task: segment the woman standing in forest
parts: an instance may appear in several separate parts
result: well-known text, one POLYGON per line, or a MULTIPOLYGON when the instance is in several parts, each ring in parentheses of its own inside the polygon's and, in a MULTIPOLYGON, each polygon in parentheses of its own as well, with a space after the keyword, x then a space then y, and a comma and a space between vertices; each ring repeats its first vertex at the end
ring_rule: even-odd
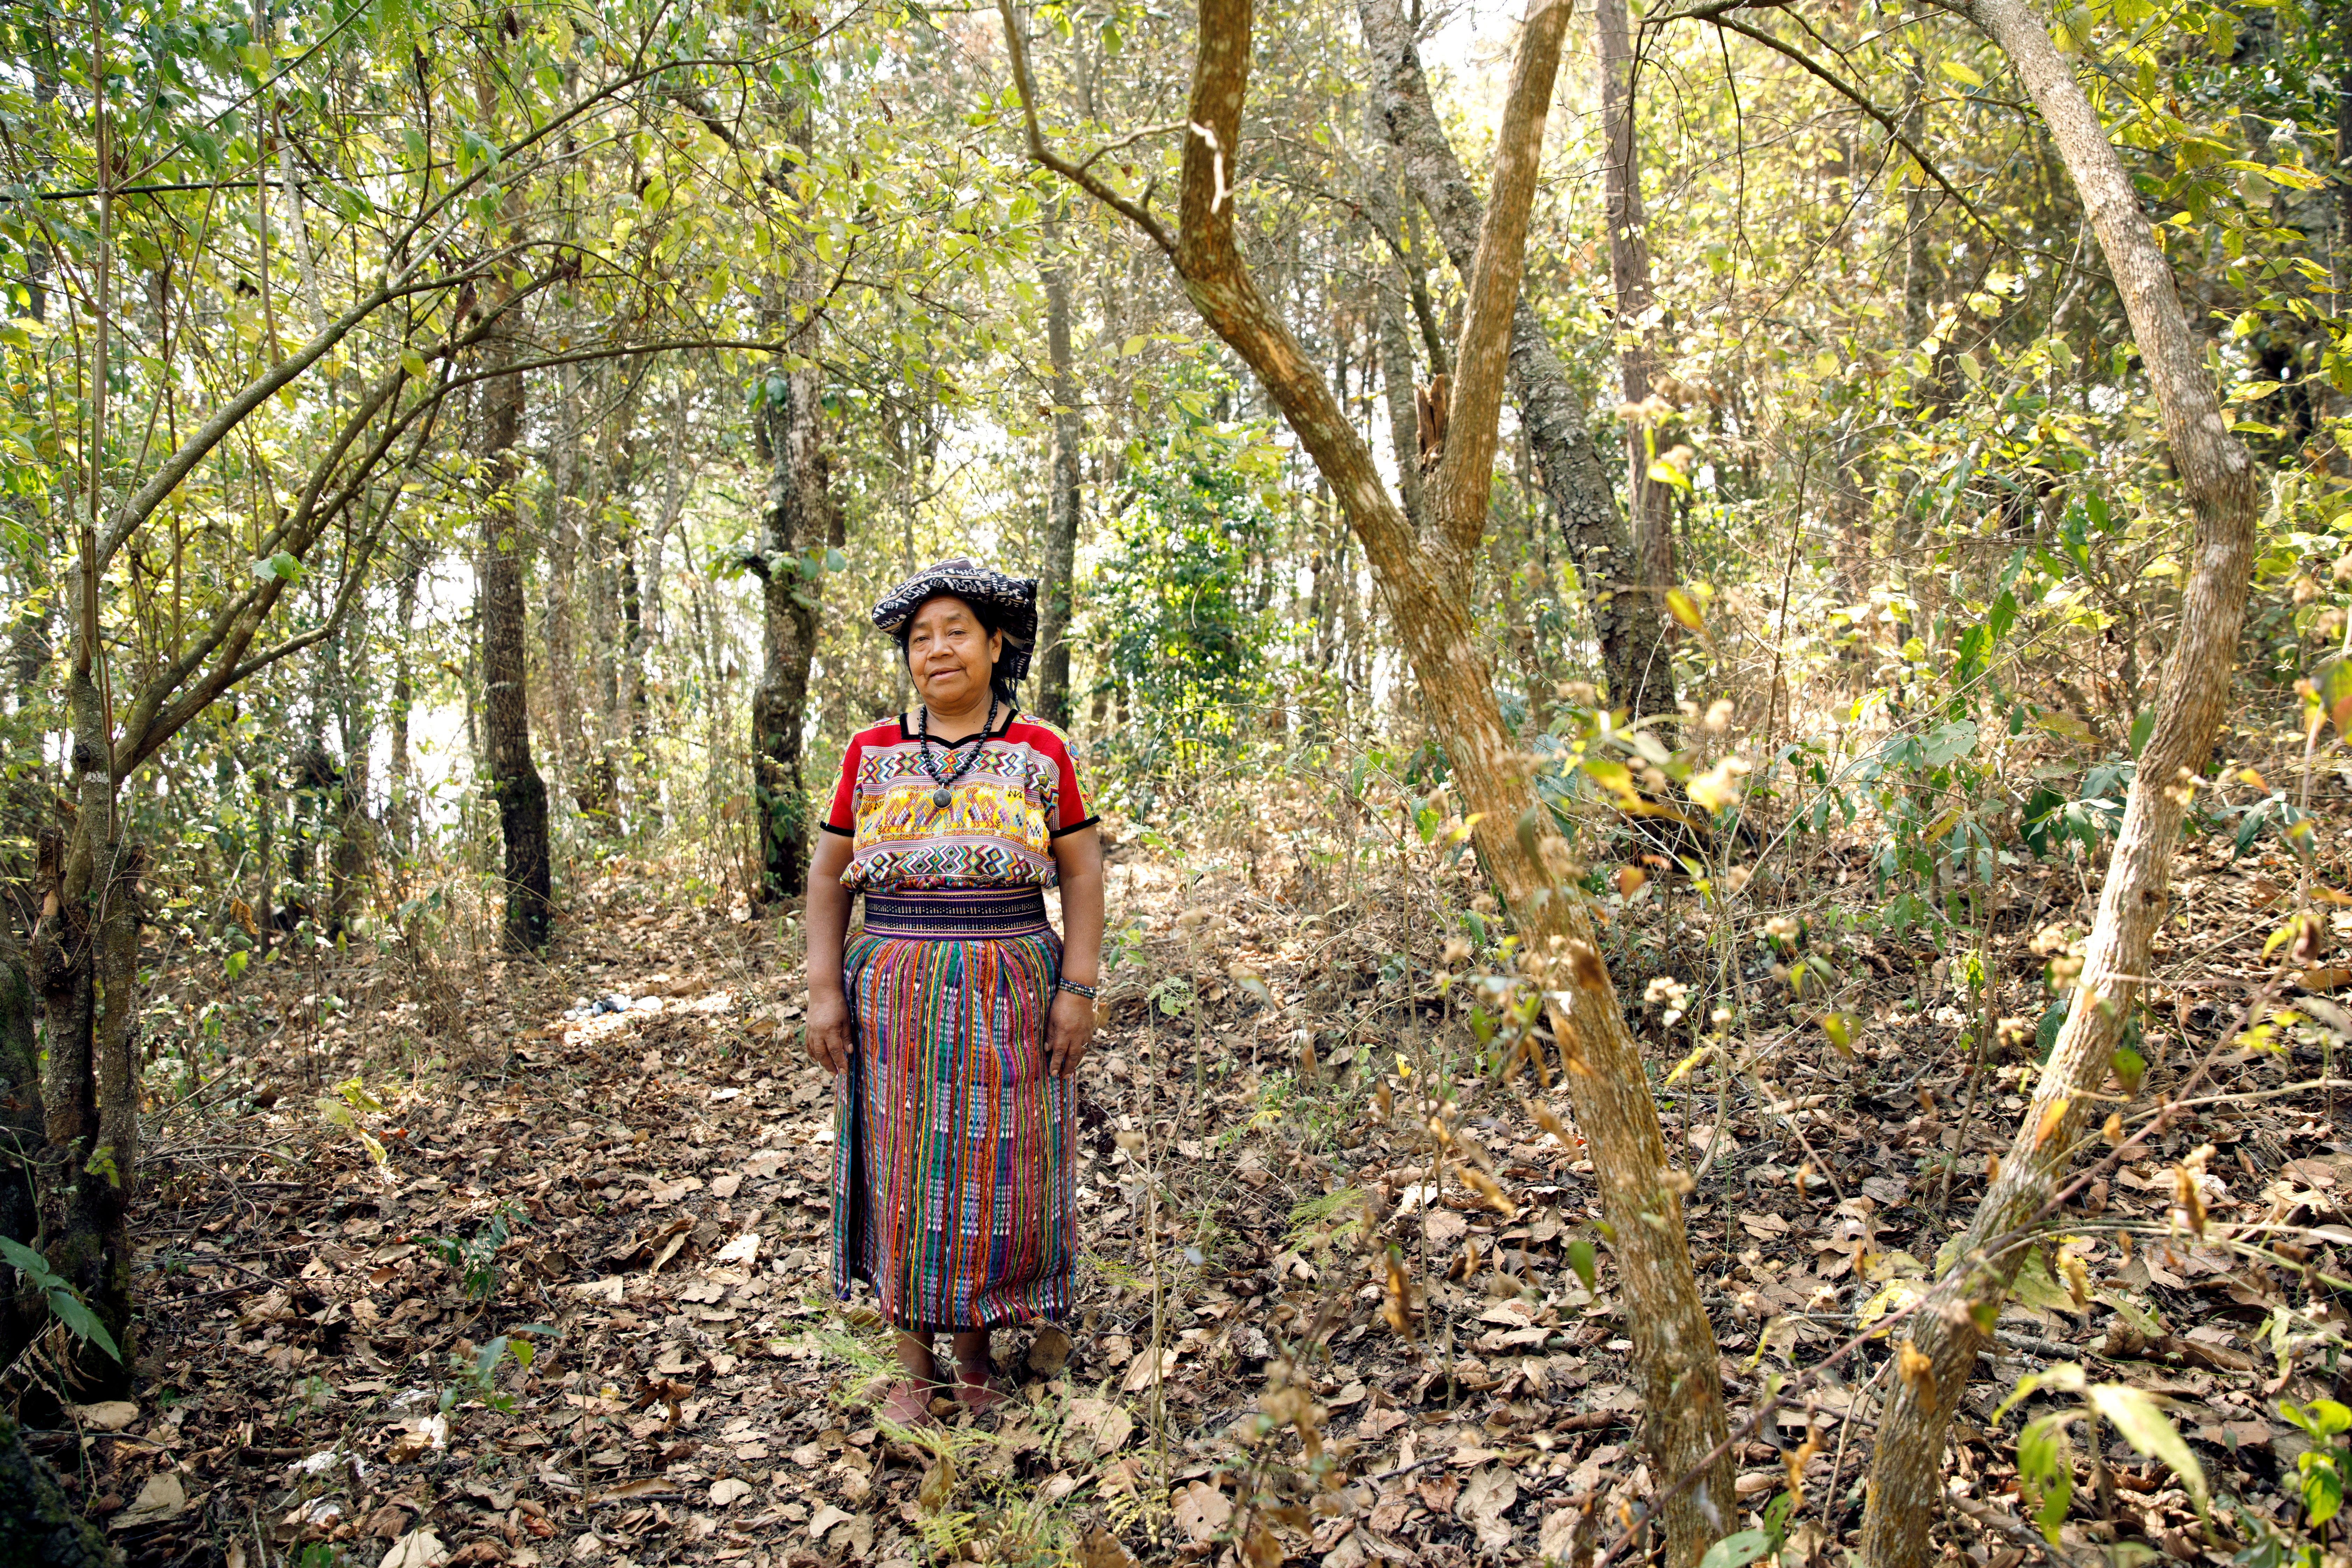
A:
POLYGON ((811 870, 807 902, 809 1052, 836 1079, 834 1286, 845 1300, 855 1279, 866 1280, 898 1334, 898 1355, 908 1376, 891 1390, 882 1415, 901 1426, 929 1422, 931 1395, 946 1391, 976 1414, 1003 1397, 991 1373, 991 1331, 1067 1313, 1075 1254, 1075 1069, 1090 1038, 1105 912, 1100 844, 1077 784, 1066 735, 1016 712, 1012 686, 1027 669, 1035 631, 1035 585, 957 559, 925 569, 875 605, 874 624, 898 639, 919 700, 916 708, 852 738, 811 870), (951 1332, 957 1366, 951 1385, 942 1379, 931 1342, 951 1332), (1060 886, 1065 933, 1058 939, 1047 920, 1043 889, 1060 886), (847 942, 850 900, 866 895, 863 932, 847 942))

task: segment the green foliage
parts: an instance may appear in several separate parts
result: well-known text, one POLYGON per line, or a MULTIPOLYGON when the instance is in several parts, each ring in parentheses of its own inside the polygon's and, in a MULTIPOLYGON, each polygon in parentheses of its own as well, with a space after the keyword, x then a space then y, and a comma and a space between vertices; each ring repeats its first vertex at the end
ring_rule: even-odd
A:
POLYGON ((0 1237, 0 1257, 17 1270, 24 1283, 44 1298, 56 1319, 79 1342, 100 1349, 119 1363, 123 1354, 111 1334, 74 1285, 55 1273, 43 1255, 12 1239, 0 1237))
POLYGON ((501 1414, 511 1414, 515 1403, 513 1394, 497 1386, 499 1366, 510 1355, 519 1371, 527 1373, 535 1360, 535 1346, 528 1338, 520 1337, 526 1331, 517 1330, 512 1334, 498 1336, 478 1347, 471 1356, 454 1352, 450 1355, 452 1382, 441 1394, 437 1408, 446 1415, 465 1401, 472 1400, 501 1414))
POLYGON ((1160 750, 1233 749, 1253 714, 1272 694, 1265 648, 1273 631, 1265 573, 1277 529, 1260 495, 1272 457, 1265 427, 1211 418, 1199 400, 1182 405, 1182 423, 1155 445, 1135 444, 1112 521, 1108 548, 1089 579, 1087 597, 1100 688, 1119 689, 1138 712, 1143 762, 1160 750))
POLYGON ((429 1250, 459 1273, 467 1298, 478 1304, 486 1303, 495 1295, 502 1276, 496 1260, 498 1252, 510 1239, 515 1230, 529 1222, 523 1213, 510 1202, 502 1202, 494 1208, 487 1222, 468 1237, 419 1238, 429 1250))

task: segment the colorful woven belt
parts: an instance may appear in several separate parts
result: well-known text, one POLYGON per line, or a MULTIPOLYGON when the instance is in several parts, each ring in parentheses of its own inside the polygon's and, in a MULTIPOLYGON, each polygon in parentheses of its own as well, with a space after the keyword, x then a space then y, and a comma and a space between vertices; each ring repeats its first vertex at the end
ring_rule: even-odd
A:
POLYGON ((915 938, 978 940, 1034 934, 1050 929, 1042 890, 1034 887, 1018 889, 993 888, 887 893, 869 891, 865 895, 864 930, 867 935, 915 938))

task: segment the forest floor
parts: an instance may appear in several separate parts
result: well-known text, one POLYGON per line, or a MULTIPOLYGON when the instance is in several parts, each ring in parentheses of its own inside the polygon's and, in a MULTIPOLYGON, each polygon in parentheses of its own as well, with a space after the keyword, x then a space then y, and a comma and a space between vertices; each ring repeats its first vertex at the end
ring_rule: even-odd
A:
MULTIPOLYGON (((827 1083, 802 1057, 789 934, 688 902, 674 867, 620 863, 576 885, 544 962, 406 951, 255 967, 240 984, 275 1039, 160 1120, 138 1216, 147 1314, 136 1398, 37 1439, 138 1564, 807 1564, 1229 1559, 1237 1532, 1255 1564, 1585 1560, 1653 1490, 1606 1245, 1590 1289, 1574 1264, 1598 1235, 1589 1162, 1530 1120, 1524 1093, 1567 1110, 1562 1091, 1480 1078, 1462 994, 1436 994, 1433 913, 1475 899, 1464 867, 1425 877, 1412 913, 1370 872, 1344 887, 1255 889, 1256 867, 1182 861, 1130 841, 1113 857, 1112 919, 1132 931, 1083 1076, 1081 1321, 999 1336, 999 1363, 1021 1388, 997 1414, 909 1446, 870 1415, 887 1337, 827 1289, 833 1117, 827 1083), (1460 1084, 1464 1137, 1484 1145, 1512 1213, 1451 1178, 1433 1194, 1415 1084, 1460 1084), (1414 1331, 1395 1332, 1382 1238, 1403 1246, 1414 1331)), ((1958 1425, 1947 1549, 1980 1566, 2113 1559, 2116 1542, 2224 1563, 2252 1523, 2218 1506, 2210 1544, 2180 1479, 2163 1464, 2077 1431, 2080 1494, 2054 1552, 2022 1521, 2013 1433, 2055 1394, 1992 1416, 2020 1375, 2066 1361, 2165 1396, 2219 1495, 2284 1526, 2301 1436, 2273 1406, 2346 1391, 2321 1329, 2346 1329, 2345 1307, 2230 1237, 2265 1217, 2325 1227, 2312 1261, 2352 1258, 2352 1142, 2322 1094, 2210 1103, 2091 1193, 2058 1257, 2033 1268, 1958 1425), (2209 1144, 2195 1181, 2210 1228, 2165 1237, 2179 1162, 2209 1144)), ((1661 1090, 1670 1147, 1690 1149, 1689 1240, 1717 1330, 1735 1424, 1782 1373, 1844 1346, 1865 1303, 1899 1294, 1972 1208, 1988 1155, 2009 1142, 2033 1046, 2012 1037, 1973 1079, 1959 1038, 1977 1014, 2038 1015, 2046 928, 2087 929, 2089 884, 2071 868, 2025 866, 1986 930, 1991 993, 1976 1000, 1927 945, 1851 933, 1837 943, 1839 1000, 1860 1022, 1851 1055, 1794 1020, 1661 1090)), ((2308 1026, 2280 1030, 2271 1049, 2213 1050, 2275 969, 2260 953, 2293 866, 2192 844, 2146 1048, 2154 1093, 2210 1061, 2203 1094, 2260 1093, 2317 1077, 2335 1043, 2308 1026)), ((1887 1345, 1867 1342, 1738 1448, 1741 1509, 1750 1519, 1798 1479, 1790 1550, 1832 1562, 1856 1525, 1887 1345)), ((1619 986, 1664 1075, 1690 1047, 1661 1027, 1673 980, 1704 982, 1717 957, 1697 902, 1656 879, 1606 926, 1619 986)), ((1761 997, 1774 983, 1745 915, 1728 957, 1761 997)), ((1863 901, 1862 873, 1831 857, 1808 867, 1808 884, 1863 901)), ((222 985, 183 976, 191 1004, 222 985)))

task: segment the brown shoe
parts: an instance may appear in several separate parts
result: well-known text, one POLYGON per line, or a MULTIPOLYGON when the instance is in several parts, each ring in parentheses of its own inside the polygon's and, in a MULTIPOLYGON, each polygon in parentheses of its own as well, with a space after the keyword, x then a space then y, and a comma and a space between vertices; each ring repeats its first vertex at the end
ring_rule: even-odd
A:
POLYGON ((879 1419, 902 1428, 909 1429, 936 1426, 940 1424, 929 1408, 929 1401, 936 1387, 908 1380, 894 1384, 877 1413, 879 1419))
POLYGON ((966 1411, 977 1417, 998 1406, 1009 1397, 1010 1390, 992 1374, 985 1374, 978 1380, 970 1379, 960 1368, 953 1387, 954 1396, 966 1411))

